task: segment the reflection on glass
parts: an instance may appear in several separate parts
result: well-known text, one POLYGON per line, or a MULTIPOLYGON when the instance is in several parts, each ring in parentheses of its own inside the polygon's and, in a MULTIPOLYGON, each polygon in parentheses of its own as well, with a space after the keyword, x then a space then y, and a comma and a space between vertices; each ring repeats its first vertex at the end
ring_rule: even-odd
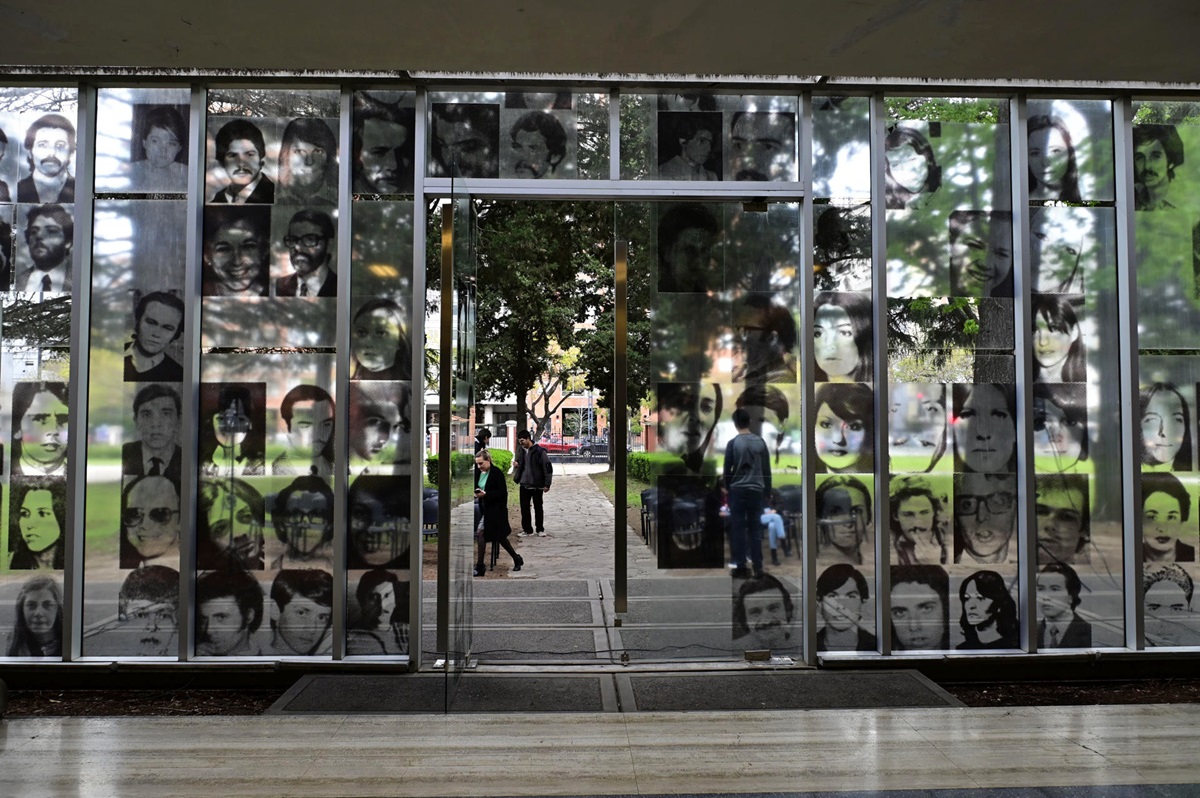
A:
POLYGON ((278 163, 279 188, 275 200, 281 204, 316 206, 337 206, 337 139, 326 120, 311 118, 297 118, 288 122, 283 132, 278 163))
POLYGON ((985 473, 1016 471, 1016 415, 1014 386, 1002 384, 957 385, 953 386, 955 461, 955 470, 985 473))
POLYGON ((1155 383, 1141 390, 1139 398, 1143 471, 1192 471, 1192 433, 1188 403, 1178 388, 1170 383, 1155 383))
POLYGON ((325 572, 332 568, 333 510, 333 494, 326 479, 307 475, 298 477, 285 485, 276 495, 271 510, 271 520, 277 538, 283 545, 282 552, 268 563, 271 570, 304 569, 318 568, 325 572))
POLYGON ((889 130, 885 140, 885 206, 890 209, 919 208, 927 196, 937 191, 941 187, 942 174, 932 147, 923 132, 915 126, 905 125, 896 125, 889 130))
POLYGON ((196 555, 198 570, 262 570, 264 565, 264 530, 266 518, 264 499, 256 488, 242 479, 233 478, 220 480, 205 479, 200 481, 198 496, 198 514, 196 555))
POLYGON ((873 395, 869 386, 861 383, 845 384, 827 384, 818 385, 814 398, 815 413, 815 431, 817 462, 815 466, 816 473, 869 473, 873 470, 874 458, 873 430, 874 426, 873 395))
POLYGON ((871 543, 874 534, 871 493, 863 480, 852 476, 838 476, 821 479, 816 491, 814 503, 817 510, 818 552, 817 557, 820 562, 838 562, 861 566, 864 562, 864 546, 869 560, 871 543))
POLYGON ((434 176, 454 176, 468 178, 495 178, 499 176, 499 105, 472 103, 432 103, 431 172, 434 176))
POLYGON ((928 472, 948 468, 948 463, 942 460, 948 448, 946 393, 945 385, 934 383, 910 383, 891 385, 890 424, 890 465, 892 473, 928 472))
POLYGON ((351 330, 351 341, 353 364, 351 378, 357 380, 406 380, 410 378, 411 366, 406 314, 396 302, 389 299, 372 299, 362 304, 354 314, 351 330))
POLYGON ((393 101, 373 93, 356 92, 353 120, 353 189, 355 193, 396 194, 412 193, 414 174, 415 108, 403 106, 412 102, 412 95, 403 94, 393 101))

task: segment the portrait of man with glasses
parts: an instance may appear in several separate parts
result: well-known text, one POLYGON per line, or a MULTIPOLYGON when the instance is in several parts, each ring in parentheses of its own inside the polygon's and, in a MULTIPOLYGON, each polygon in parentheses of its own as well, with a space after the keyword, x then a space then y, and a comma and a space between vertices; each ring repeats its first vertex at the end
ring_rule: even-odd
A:
POLYGON ((1017 552, 1009 545, 1015 529, 1017 485, 1015 475, 1003 473, 981 473, 969 472, 956 475, 954 487, 954 532, 955 540, 954 563, 994 564, 1015 561, 1017 552))
POLYGON ((329 214, 323 211, 307 208, 299 211, 291 217, 282 244, 288 255, 293 271, 275 280, 275 296, 280 297, 337 297, 337 274, 333 267, 335 225, 329 214))
POLYGON ((166 476, 146 476, 133 479, 127 483, 122 493, 121 516, 120 565, 121 569, 140 568, 152 564, 166 565, 175 569, 179 563, 180 502, 178 485, 166 476))

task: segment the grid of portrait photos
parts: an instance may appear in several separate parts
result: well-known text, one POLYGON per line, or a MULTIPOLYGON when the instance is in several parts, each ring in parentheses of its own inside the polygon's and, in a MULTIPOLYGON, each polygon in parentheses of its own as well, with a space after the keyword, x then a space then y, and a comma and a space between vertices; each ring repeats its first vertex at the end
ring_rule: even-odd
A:
POLYGON ((1195 333, 1200 316, 1200 163, 1200 126, 1195 125, 1195 103, 1135 103, 1132 136, 1134 179, 1135 254, 1138 278, 1140 459, 1142 466, 1141 499, 1145 645, 1163 647, 1200 645, 1200 602, 1193 600, 1194 587, 1200 579, 1200 563, 1197 559, 1200 483, 1196 458, 1198 399, 1200 395, 1200 342, 1195 333))
MULTIPOLYGON (((659 381, 654 387, 656 455, 652 486, 642 498, 654 528, 659 569, 704 569, 715 578, 732 579, 732 650, 767 649, 783 654, 799 651, 800 514, 803 492, 800 473, 800 396, 797 317, 799 293, 798 205, 773 204, 764 212, 745 211, 740 204, 683 203, 650 205, 657 257, 653 270, 652 359, 659 381), (763 441, 770 460, 771 490, 760 493, 764 506, 750 524, 738 521, 724 465, 738 433, 733 421, 735 410, 746 410, 750 431, 763 441)), ((709 607, 696 605, 694 622, 711 625, 722 618, 704 617, 709 607)), ((730 650, 729 634, 711 647, 730 650)))
MULTIPOLYGON (((892 574, 892 643, 894 650, 1020 649, 1016 604, 1017 441, 1013 303, 1012 215, 1009 206, 1007 108, 990 100, 964 101, 949 122, 943 109, 920 100, 889 100, 884 163, 888 230, 890 507, 892 574)), ((1037 645, 1043 649, 1122 645, 1120 499, 1119 446, 1095 444, 1096 419, 1116 411, 1116 352, 1094 320, 1117 315, 1110 289, 1115 276, 1111 105, 1100 101, 1030 101, 1027 125, 1031 256, 1031 362, 1037 533, 1037 645)))
POLYGON ((527 179, 531 180, 604 179, 608 177, 608 127, 607 94, 582 93, 567 91, 532 91, 431 93, 428 176, 474 179, 527 179))
POLYGON ((670 181, 706 181, 794 182, 799 180, 797 162, 798 100, 793 96, 726 95, 705 93, 664 93, 655 95, 622 95, 623 112, 636 122, 623 129, 622 151, 632 156, 623 163, 622 177, 670 181))
POLYGON ((0 573, 0 657, 61 657, 68 437, 69 324, 72 310, 72 261, 75 209, 75 161, 78 106, 76 89, 13 88, 0 91, 0 291, 0 310, 7 329, 0 356, 0 402, 7 452, 0 443, 0 482, 4 487, 2 508, 6 522, 0 573))

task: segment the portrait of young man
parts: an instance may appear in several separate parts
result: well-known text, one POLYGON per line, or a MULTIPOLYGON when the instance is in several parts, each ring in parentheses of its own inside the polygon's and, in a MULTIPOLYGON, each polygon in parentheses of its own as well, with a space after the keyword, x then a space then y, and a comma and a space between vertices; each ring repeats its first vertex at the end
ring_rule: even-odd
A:
POLYGON ((331 653, 332 603, 333 581, 331 575, 323 570, 307 568, 283 570, 275 578, 270 591, 270 623, 272 635, 272 653, 284 656, 311 656, 331 653))
POLYGON ((796 162, 795 153, 796 135, 795 114, 790 112, 758 112, 742 111, 733 114, 730 125, 729 158, 729 168, 726 174, 736 181, 787 181, 796 179, 796 162))
POLYGON ((269 286, 268 266, 270 255, 270 215, 268 207, 244 207, 238 208, 209 206, 205 210, 202 295, 209 296, 252 297, 268 295, 269 286))
POLYGON ((71 211, 61 205, 49 204, 29 208, 26 216, 23 237, 26 246, 18 250, 19 262, 13 279, 13 289, 19 292, 71 293, 71 259, 73 243, 74 225, 71 211))
POLYGON ((499 106, 490 104, 452 103, 433 103, 433 133, 431 148, 436 174, 440 176, 458 176, 466 178, 496 178, 499 174, 499 106))
POLYGON ((288 448, 272 461, 272 473, 276 475, 302 475, 331 476, 333 469, 334 401, 325 389, 312 385, 297 385, 284 396, 280 406, 280 417, 286 429, 288 448))
POLYGON ((263 134, 259 127, 248 120, 239 118, 228 121, 214 134, 215 156, 224 177, 225 186, 216 192, 211 203, 240 204, 258 204, 275 202, 275 187, 273 181, 262 172, 266 159, 266 146, 263 134))
POLYGON ((69 410, 67 384, 62 382, 18 382, 13 385, 12 400, 12 461, 10 473, 14 475, 65 476, 68 447, 69 410))
POLYGON ((162 291, 155 291, 143 295, 135 307, 133 340, 125 345, 124 381, 180 382, 183 378, 183 366, 166 350, 182 335, 185 305, 177 295, 162 291))
POLYGON ((232 657, 237 656, 258 656, 262 654, 261 647, 256 644, 254 637, 261 625, 264 611, 264 594, 256 580, 246 571, 236 568, 227 568, 202 574, 196 581, 195 596, 197 629, 196 652, 198 656, 232 657))
POLYGON ((179 543, 181 523, 179 484, 164 476, 147 476, 128 481, 122 491, 121 512, 120 566, 123 569, 147 567, 150 563, 177 567, 179 563, 179 543))
POLYGON ((326 480, 318 476, 306 475, 296 478, 277 494, 271 512, 272 522, 277 539, 283 544, 283 551, 270 562, 269 568, 273 570, 316 568, 327 570, 332 568, 333 510, 334 496, 326 480))
POLYGON ((122 444, 122 473, 128 476, 165 476, 178 484, 181 478, 181 452, 180 441, 181 419, 181 397, 176 387, 154 383, 139 388, 133 402, 133 414, 139 440, 122 444))
POLYGON ((509 138, 502 176, 526 179, 547 179, 566 176, 565 172, 574 172, 574 163, 563 165, 568 149, 568 135, 562 121, 549 111, 531 111, 518 116, 509 129, 509 138))
POLYGON ((668 180, 712 181, 720 179, 723 155, 720 144, 721 116, 720 112, 660 112, 658 116, 659 138, 658 145, 659 167, 659 177, 668 180))
POLYGON ((121 653, 137 656, 154 657, 178 656, 177 626, 179 575, 177 570, 161 565, 148 565, 131 571, 122 584, 118 597, 118 613, 123 641, 121 653))
POLYGON ((64 116, 57 114, 47 114, 33 122, 26 132, 24 146, 30 174, 17 183, 17 203, 74 203, 75 181, 70 169, 76 146, 76 131, 74 125, 64 116))
POLYGON ((383 102, 365 93, 356 93, 353 121, 353 189, 354 193, 397 194, 412 193, 414 184, 414 144, 415 108, 400 108, 393 104, 383 102))
POLYGON ((307 208, 297 212, 291 217, 283 241, 293 271, 275 280, 275 296, 280 297, 337 297, 337 275, 332 265, 335 252, 335 225, 329 214, 324 211, 307 208))

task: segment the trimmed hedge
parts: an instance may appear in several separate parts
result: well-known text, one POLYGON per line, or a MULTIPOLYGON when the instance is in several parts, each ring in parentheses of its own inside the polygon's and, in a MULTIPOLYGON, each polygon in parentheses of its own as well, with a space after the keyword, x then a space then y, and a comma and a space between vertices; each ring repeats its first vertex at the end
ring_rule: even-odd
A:
MULTIPOLYGON (((656 476, 667 471, 678 470, 681 463, 679 456, 668 452, 632 452, 627 454, 627 473, 630 478, 652 484, 656 476)), ((706 459, 704 466, 705 474, 710 475, 715 474, 716 463, 706 459)))
MULTIPOLYGON (((451 468, 453 477, 461 477, 470 473, 474 465, 474 455, 462 452, 451 452, 451 468)), ((507 472, 513 458, 513 453, 500 449, 489 449, 494 466, 500 468, 502 472, 507 472)), ((438 480, 438 465, 439 459, 437 455, 432 455, 426 459, 426 477, 432 484, 436 485, 438 480)))

